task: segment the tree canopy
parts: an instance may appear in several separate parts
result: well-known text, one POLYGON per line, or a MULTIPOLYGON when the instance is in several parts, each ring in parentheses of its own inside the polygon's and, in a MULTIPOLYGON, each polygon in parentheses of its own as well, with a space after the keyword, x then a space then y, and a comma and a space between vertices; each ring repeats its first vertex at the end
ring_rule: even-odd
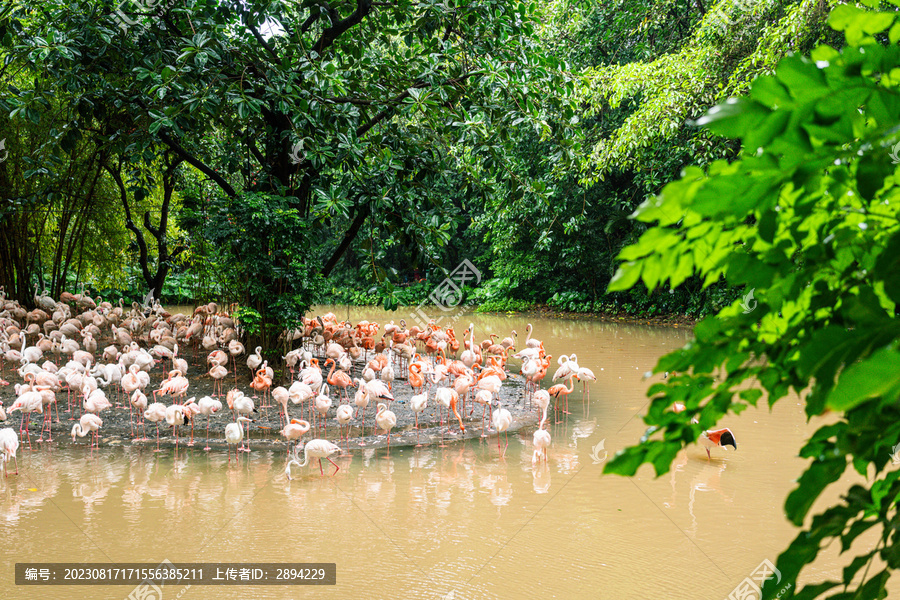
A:
MULTIPOLYGON (((818 428, 799 453, 811 461, 784 505, 788 520, 803 529, 777 562, 784 582, 795 584, 802 570, 831 540, 856 553, 844 569, 843 580, 791 588, 782 598, 813 598, 840 587, 830 598, 884 598, 890 570, 900 565, 896 527, 900 472, 891 465, 900 436, 897 304, 900 300, 900 190, 898 186, 900 135, 899 23, 896 11, 869 11, 844 4, 833 10, 828 23, 847 37, 841 52, 823 44, 806 57, 782 58, 773 73, 754 80, 747 96, 718 105, 697 121, 714 133, 742 140, 739 161, 715 161, 705 170, 692 166, 634 213, 636 220, 656 224, 618 256, 624 261, 610 287, 623 290, 640 280, 651 290, 665 283, 674 286, 696 273, 709 285, 720 278, 748 293, 715 315, 697 323, 694 342, 660 360, 655 370, 679 374, 648 390, 653 399, 645 419, 649 427, 641 443, 618 454, 605 470, 630 476, 644 463, 652 463, 657 474, 665 473, 679 449, 731 413, 737 414, 765 397, 770 406, 792 393, 802 396, 810 419, 831 412, 839 417, 818 428), (808 519, 809 510, 825 489, 839 481, 850 467, 867 481, 849 486, 839 503, 808 519), (853 542, 870 529, 877 532, 878 545, 861 551, 853 542), (884 563, 870 575, 869 569, 876 557, 884 563), (676 414, 672 403, 681 402, 687 410, 676 414)), ((775 597, 770 586, 763 597, 775 597)))

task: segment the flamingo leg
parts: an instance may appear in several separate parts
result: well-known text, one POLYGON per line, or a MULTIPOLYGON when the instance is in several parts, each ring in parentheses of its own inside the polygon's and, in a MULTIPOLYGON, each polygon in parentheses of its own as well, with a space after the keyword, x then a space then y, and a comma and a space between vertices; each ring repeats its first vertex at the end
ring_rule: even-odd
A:
POLYGON ((207 415, 207 431, 206 446, 203 451, 209 451, 210 449, 209 444, 208 446, 209 436, 209 423, 210 415, 207 415))
POLYGON ((323 467, 321 462, 321 458, 319 458, 318 461, 321 475, 324 475, 323 467))
MULTIPOLYGON (((326 457, 336 468, 335 472, 331 475, 334 476, 340 469, 340 468, 330 457, 326 457)), ((320 467, 321 465, 321 458, 320 460, 320 467)))

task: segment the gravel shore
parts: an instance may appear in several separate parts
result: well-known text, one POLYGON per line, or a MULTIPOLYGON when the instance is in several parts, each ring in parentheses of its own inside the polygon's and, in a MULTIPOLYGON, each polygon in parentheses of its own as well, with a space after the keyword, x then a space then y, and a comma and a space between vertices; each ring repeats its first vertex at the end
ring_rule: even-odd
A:
MULTIPOLYGON (((445 410, 442 427, 438 403, 434 398, 433 388, 429 391, 427 408, 419 417, 419 429, 415 429, 415 416, 408 403, 414 393, 412 388, 398 376, 392 390, 395 400, 390 407, 397 417, 397 424, 390 434, 391 447, 450 443, 471 438, 498 435, 491 426, 489 411, 482 428, 482 407, 469 401, 459 409, 466 430, 461 430, 455 417, 451 412, 449 427, 445 410)), ((339 425, 335 418, 337 407, 337 388, 332 388, 333 405, 324 425, 313 429, 303 436, 304 441, 317 438, 329 439, 349 451, 386 447, 389 439, 382 430, 375 431, 375 406, 371 401, 364 417, 360 414, 352 420, 349 432, 344 431, 345 441, 340 440, 339 425)), ((130 406, 116 385, 104 390, 114 407, 101 412, 100 444, 106 445, 156 446, 156 424, 145 421, 147 440, 133 439, 130 406)), ((68 411, 67 391, 63 389, 57 395, 59 423, 55 406, 52 413, 52 442, 48 442, 46 433, 40 443, 42 414, 33 413, 29 429, 33 445, 72 444, 71 429, 82 413, 80 394, 72 397, 72 412, 68 411)), ((255 398, 257 409, 250 424, 248 443, 252 449, 288 448, 288 442, 278 434, 283 425, 279 415, 280 407, 270 397, 266 408, 261 398, 255 398)), ((524 405, 524 378, 511 372, 500 391, 500 404, 511 412, 513 422, 508 433, 536 425, 540 416, 536 408, 524 405)), ((190 363, 187 375, 190 385, 185 398, 213 395, 213 379, 207 374, 206 353, 185 349, 181 353, 190 363)), ((209 446, 214 449, 225 449, 224 427, 234 419, 222 395, 223 409, 211 417, 209 427, 209 446)), ((223 391, 236 387, 251 397, 249 371, 244 364, 245 357, 238 357, 236 382, 229 363, 229 374, 224 381, 223 391)), ((198 414, 194 420, 194 449, 199 451, 206 446, 206 417, 198 414)), ((163 421, 159 428, 159 447, 174 447, 176 442, 173 429, 163 421)), ((158 389, 166 371, 158 364, 151 374, 151 383, 144 391, 152 403, 151 390, 158 389)), ((312 420, 307 403, 296 405, 288 403, 289 418, 312 420)), ((13 385, 0 387, 0 400, 7 410, 16 398, 13 385)), ((13 384, 23 382, 12 366, 4 364, 0 377, 13 384)), ((179 427, 178 445, 183 447, 190 439, 190 425, 179 427)), ((10 416, 4 426, 13 426, 17 431, 22 418, 17 411, 10 416)), ((289 386, 290 382, 277 373, 273 387, 280 385, 289 386)), ((359 377, 364 363, 354 363, 352 377, 359 377)), ((75 444, 88 446, 90 437, 76 438, 75 444)), ((168 406, 173 403, 169 396, 159 399, 168 406)), ((21 442, 27 445, 24 432, 20 436, 21 442)), ((349 388, 351 399, 355 388, 349 388)))

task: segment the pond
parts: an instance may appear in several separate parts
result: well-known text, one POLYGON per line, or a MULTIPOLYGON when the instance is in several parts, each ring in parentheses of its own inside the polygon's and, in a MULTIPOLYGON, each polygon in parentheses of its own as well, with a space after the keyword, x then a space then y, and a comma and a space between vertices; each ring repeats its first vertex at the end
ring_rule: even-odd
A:
MULTIPOLYGON (((225 453, 186 449, 154 453, 150 447, 102 447, 90 459, 87 446, 51 445, 20 453, 20 474, 0 483, 0 529, 9 577, 2 578, 3 598, 126 598, 129 586, 31 588, 12 585, 13 562, 300 562, 337 563, 337 585, 306 590, 286 586, 165 588, 163 598, 294 598, 313 593, 324 598, 700 598, 724 598, 765 559, 774 562, 796 533, 783 517, 782 502, 805 465, 796 452, 817 423, 807 424, 798 399, 780 401, 771 412, 763 405, 722 421, 736 433, 738 451, 715 450, 710 461, 702 447, 690 446, 680 453, 670 473, 656 480, 646 466, 632 479, 601 474, 607 456, 637 440, 646 429, 640 417, 648 402, 644 392, 658 377, 644 379, 661 355, 681 346, 691 338, 690 330, 609 323, 596 320, 465 314, 454 325, 458 335, 473 321, 477 340, 516 329, 521 349, 527 322, 553 358, 576 351, 580 365, 591 368, 598 378, 585 393, 579 383, 569 399, 570 416, 550 425, 549 465, 532 467, 531 428, 511 437, 505 457, 499 456, 495 438, 475 439, 440 447, 369 449, 338 460, 341 469, 335 477, 320 476, 317 466, 294 470, 294 481, 284 478, 284 451, 254 451, 250 459, 228 465, 225 453)), ((334 310, 340 318, 377 320, 382 324, 406 315, 367 308, 315 307, 315 315, 334 310)), ((807 576, 817 580, 840 577, 836 547, 827 551, 807 576)))

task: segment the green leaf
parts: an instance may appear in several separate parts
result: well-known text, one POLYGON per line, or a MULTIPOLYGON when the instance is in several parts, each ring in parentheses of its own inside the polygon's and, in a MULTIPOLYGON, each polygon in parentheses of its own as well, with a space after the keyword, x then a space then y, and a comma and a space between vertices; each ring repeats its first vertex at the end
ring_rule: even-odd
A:
POLYGON ((851 410, 869 398, 878 397, 883 397, 889 400, 895 400, 900 390, 900 353, 890 348, 881 348, 861 362, 850 366, 839 376, 837 384, 828 397, 827 406, 832 409, 842 411, 851 410))
POLYGON ((815 460, 801 476, 798 482, 798 487, 790 493, 785 503, 785 512, 788 519, 797 526, 801 526, 807 513, 826 486, 838 480, 846 468, 846 459, 842 457, 815 460))

